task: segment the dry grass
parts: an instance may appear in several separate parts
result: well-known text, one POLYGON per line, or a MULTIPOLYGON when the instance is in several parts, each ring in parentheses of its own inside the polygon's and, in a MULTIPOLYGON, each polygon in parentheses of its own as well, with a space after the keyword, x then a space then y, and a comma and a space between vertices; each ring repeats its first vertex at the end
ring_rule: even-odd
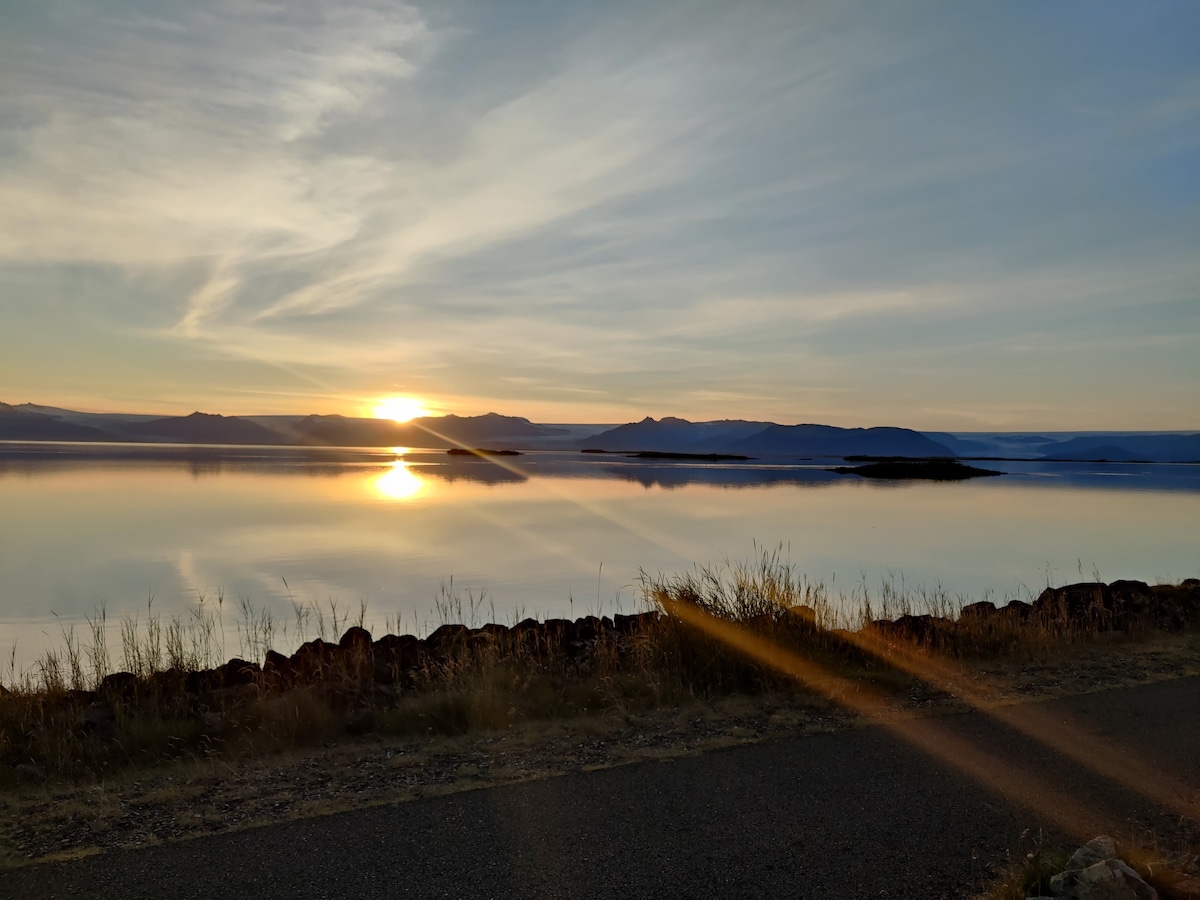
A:
MULTIPOLYGON (((12 674, 0 696, 0 787, 42 777, 94 783, 123 770, 145 768, 166 760, 254 759, 370 733, 389 737, 422 737, 505 730, 515 724, 601 715, 621 715, 735 696, 783 696, 794 705, 830 702, 776 667, 737 649, 718 630, 693 627, 692 613, 800 656, 819 669, 910 705, 950 702, 947 686, 920 677, 930 661, 954 660, 960 673, 995 669, 1025 673, 1033 690, 1051 677, 1039 668, 1098 644, 1119 655, 1120 647, 1153 639, 1153 631, 1103 634, 1098 627, 1038 618, 952 618, 963 603, 941 592, 909 592, 888 582, 874 596, 862 584, 849 596, 832 596, 824 586, 806 581, 774 551, 764 551, 753 562, 705 568, 674 576, 641 576, 642 601, 658 615, 623 633, 609 627, 570 652, 538 630, 518 639, 514 632, 480 642, 451 644, 416 665, 383 677, 368 646, 332 656, 318 678, 292 683, 258 670, 232 684, 197 680, 225 658, 224 598, 199 602, 188 618, 163 620, 148 602, 146 619, 126 618, 119 623, 119 657, 128 682, 105 682, 112 668, 104 611, 89 620, 85 639, 64 628, 61 650, 46 654, 30 673, 12 674), (877 620, 924 616, 929 629, 920 642, 878 630, 877 620)), ((252 660, 262 659, 280 634, 334 636, 343 628, 364 622, 365 607, 354 618, 331 604, 328 610, 294 605, 294 622, 282 623, 242 602, 234 630, 239 650, 252 660)), ((443 618, 479 622, 485 597, 455 595, 451 585, 438 600, 443 618)), ((991 678, 1022 694, 1017 684, 991 678)))

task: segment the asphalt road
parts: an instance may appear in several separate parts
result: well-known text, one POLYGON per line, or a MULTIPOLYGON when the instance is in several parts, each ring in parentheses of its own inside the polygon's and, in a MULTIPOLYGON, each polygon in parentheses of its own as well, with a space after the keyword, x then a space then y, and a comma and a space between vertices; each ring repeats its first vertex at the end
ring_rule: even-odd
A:
MULTIPOLYGON (((461 794, 1 873, 0 897, 35 898, 381 897, 452 898, 705 898, 714 897, 927 898, 968 896, 1027 828, 1046 827, 1050 837, 1066 835, 1053 812, 1068 809, 1087 819, 1074 830, 1150 828, 1164 834, 1180 827, 1180 817, 1132 788, 1107 779, 980 713, 923 720, 924 752, 889 728, 879 727, 730 750, 667 763, 649 763, 461 794), (992 762, 990 779, 964 773, 963 748, 978 748, 992 762), (1031 778, 1061 794, 1025 795, 1006 786, 1007 774, 1031 778)), ((1076 722, 1119 755, 1181 782, 1186 803, 1200 796, 1200 677, 1046 703, 1053 722, 1076 722)))

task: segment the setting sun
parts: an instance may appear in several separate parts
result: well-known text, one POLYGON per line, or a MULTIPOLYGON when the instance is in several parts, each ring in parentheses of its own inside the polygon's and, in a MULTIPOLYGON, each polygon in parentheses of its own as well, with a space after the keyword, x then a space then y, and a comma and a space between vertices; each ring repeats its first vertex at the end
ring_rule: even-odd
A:
POLYGON ((418 400, 406 397, 390 397, 382 400, 373 407, 372 413, 375 418, 384 419, 390 419, 397 422, 404 422, 429 414, 429 410, 418 400))

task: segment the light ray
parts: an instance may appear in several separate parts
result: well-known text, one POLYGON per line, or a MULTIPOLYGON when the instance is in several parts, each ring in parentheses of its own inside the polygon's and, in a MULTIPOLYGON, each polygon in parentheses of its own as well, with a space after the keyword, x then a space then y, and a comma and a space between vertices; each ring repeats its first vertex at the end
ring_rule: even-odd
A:
MULTIPOLYGON (((1112 826, 1091 807, 1042 778, 1014 769, 1011 762, 979 748, 951 732, 947 727, 930 718, 902 718, 889 706, 887 697, 877 689, 832 673, 823 667, 735 624, 716 617, 691 605, 658 597, 666 612, 680 621, 721 641, 731 648, 784 674, 872 721, 879 723, 921 751, 953 767, 1016 803, 1035 812, 1065 832, 1083 840, 1112 826)), ((1099 743, 1092 737, 1093 747, 1099 743)))

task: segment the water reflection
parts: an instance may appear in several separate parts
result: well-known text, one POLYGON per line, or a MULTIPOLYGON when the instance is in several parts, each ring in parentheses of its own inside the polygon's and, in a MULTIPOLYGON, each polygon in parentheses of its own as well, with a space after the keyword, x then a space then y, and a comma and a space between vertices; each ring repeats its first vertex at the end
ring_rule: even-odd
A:
MULTIPOLYGON (((821 487, 860 480, 829 471, 841 460, 758 460, 741 463, 652 462, 630 459, 598 458, 567 452, 531 452, 518 457, 447 456, 445 452, 398 447, 386 448, 242 447, 173 445, 65 444, 0 442, 0 476, 32 478, 79 470, 108 471, 184 469, 197 479, 238 472, 274 476, 338 477, 373 472, 382 474, 374 493, 388 500, 405 499, 425 494, 430 478, 451 484, 462 482, 489 485, 522 484, 534 478, 625 481, 650 489, 672 489, 703 485, 725 488, 788 486, 821 487)), ((1022 483, 1050 488, 1185 492, 1200 493, 1200 465, 1170 464, 999 461, 989 464, 1007 474, 994 485, 1022 483)), ((875 490, 912 484, 908 482, 870 481, 875 490)))
POLYGON ((426 490, 427 482, 416 475, 405 461, 396 461, 383 473, 370 482, 371 489, 384 499, 392 501, 404 501, 413 499, 426 490))
POLYGON ((540 452, 497 460, 412 450, 329 451, 304 448, 67 448, 57 451, 0 444, 0 652, 24 659, 60 642, 59 627, 106 606, 110 620, 145 609, 148 595, 165 615, 184 614, 202 596, 224 595, 235 610, 242 597, 288 621, 293 601, 354 608, 362 601, 379 621, 403 615, 410 630, 438 624, 432 602, 452 576, 455 590, 487 591, 488 615, 505 622, 532 614, 565 616, 614 611, 615 598, 632 605, 639 571, 670 572, 753 553, 753 544, 786 544, 799 571, 838 590, 897 574, 911 584, 938 585, 974 599, 1083 578, 1096 566, 1104 580, 1195 577, 1200 533, 1200 467, 1029 463, 997 464, 1010 475, 961 483, 906 482, 887 486, 829 472, 823 464, 652 462, 540 452))

